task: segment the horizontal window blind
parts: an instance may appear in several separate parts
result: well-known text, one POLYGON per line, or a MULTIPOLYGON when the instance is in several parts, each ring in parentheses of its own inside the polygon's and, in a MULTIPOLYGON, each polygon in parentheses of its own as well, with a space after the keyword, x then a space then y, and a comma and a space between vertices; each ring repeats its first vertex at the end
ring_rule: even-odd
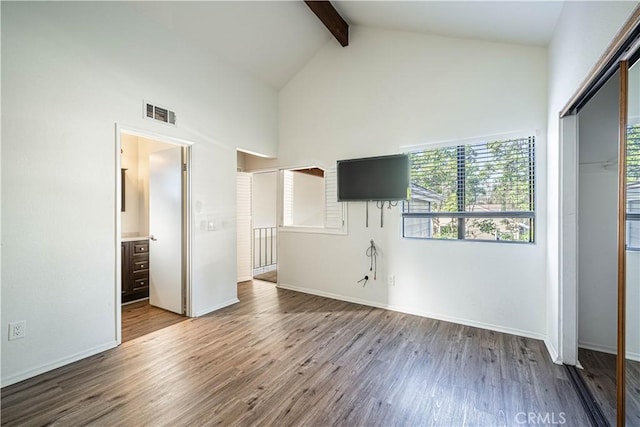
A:
POLYGON ((293 189, 293 173, 288 170, 282 171, 283 189, 283 213, 282 226, 289 226, 293 224, 293 200, 294 196, 293 189))
POLYGON ((626 194, 626 204, 627 208, 626 217, 627 222, 626 227, 626 248, 629 250, 640 251, 640 125, 627 126, 626 176, 626 194))
MULTIPOLYGON (((635 125, 627 127, 627 142, 626 165, 627 195, 627 201, 640 201, 640 125, 635 125)), ((634 206, 639 204, 634 204, 630 207, 628 203, 628 213, 640 213, 640 210, 634 206)))
POLYGON ((491 240, 532 242, 535 211, 535 139, 531 137, 431 149, 410 153, 411 167, 411 199, 404 203, 403 214, 404 236, 424 238, 491 240))

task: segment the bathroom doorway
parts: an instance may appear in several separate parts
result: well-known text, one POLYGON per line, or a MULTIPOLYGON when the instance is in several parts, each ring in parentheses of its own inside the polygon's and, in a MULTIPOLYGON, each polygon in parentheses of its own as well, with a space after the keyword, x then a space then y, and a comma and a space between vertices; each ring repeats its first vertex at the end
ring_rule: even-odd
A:
POLYGON ((117 133, 117 157, 118 179, 116 184, 117 202, 116 222, 117 226, 116 244, 119 254, 117 259, 119 266, 116 280, 117 322, 116 326, 118 343, 134 339, 184 320, 189 311, 189 185, 190 144, 162 136, 120 129, 117 133))

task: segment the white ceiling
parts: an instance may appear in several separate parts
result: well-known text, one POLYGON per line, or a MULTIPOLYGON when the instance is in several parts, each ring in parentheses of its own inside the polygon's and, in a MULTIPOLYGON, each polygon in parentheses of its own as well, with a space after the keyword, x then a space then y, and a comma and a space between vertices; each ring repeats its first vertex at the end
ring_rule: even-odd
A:
MULTIPOLYGON (((127 3, 199 49, 245 70, 276 89, 282 88, 331 37, 326 29, 302 1, 211 1, 189 2, 174 1, 170 2, 135 2, 127 3)), ((545 46, 550 40, 562 8, 562 1, 332 1, 336 8, 349 24, 473 39, 545 46)))
POLYGON ((542 46, 546 46, 550 41, 563 4, 561 1, 335 1, 335 7, 350 24, 463 38, 542 46))

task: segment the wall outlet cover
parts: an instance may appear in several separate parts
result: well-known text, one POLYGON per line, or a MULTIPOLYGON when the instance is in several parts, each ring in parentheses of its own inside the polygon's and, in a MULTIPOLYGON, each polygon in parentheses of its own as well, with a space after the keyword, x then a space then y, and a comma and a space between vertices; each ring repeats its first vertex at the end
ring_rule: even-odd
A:
POLYGON ((9 324, 9 333, 8 340, 14 340, 18 339, 25 338, 26 334, 26 320, 21 320, 23 321, 11 322, 9 324))

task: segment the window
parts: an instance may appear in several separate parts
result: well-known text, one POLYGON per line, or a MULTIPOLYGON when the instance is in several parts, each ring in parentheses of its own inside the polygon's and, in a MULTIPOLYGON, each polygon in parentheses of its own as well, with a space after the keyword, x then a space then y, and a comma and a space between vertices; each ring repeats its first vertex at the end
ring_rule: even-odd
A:
POLYGON ((286 170, 281 171, 282 193, 282 217, 281 225, 291 230, 296 229, 300 231, 338 233, 342 234, 346 232, 345 223, 345 217, 346 211, 344 203, 337 202, 337 176, 335 167, 325 170, 314 167, 286 170))
POLYGON ((307 169, 289 170, 283 171, 283 226, 322 227, 324 224, 324 203, 325 199, 324 178, 324 170, 317 168, 305 168, 307 169))
POLYGON ((411 198, 403 203, 403 237, 412 238, 447 239, 517 242, 534 242, 535 203, 535 140, 531 137, 430 149, 409 154, 411 162, 411 198))
POLYGON ((628 250, 640 251, 640 125, 632 125, 627 128, 626 178, 627 182, 627 210, 626 217, 627 221, 626 234, 626 246, 628 250))

